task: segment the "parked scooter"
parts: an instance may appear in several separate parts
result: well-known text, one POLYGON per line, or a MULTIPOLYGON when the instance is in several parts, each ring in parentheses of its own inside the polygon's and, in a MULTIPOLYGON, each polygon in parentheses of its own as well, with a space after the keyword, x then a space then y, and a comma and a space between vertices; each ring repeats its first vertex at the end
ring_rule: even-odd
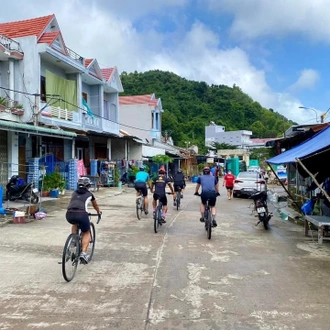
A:
POLYGON ((267 200, 267 191, 259 191, 250 196, 250 197, 254 202, 254 209, 256 212, 259 220, 256 226, 261 222, 263 223, 264 227, 266 230, 268 229, 269 221, 273 215, 272 213, 268 211, 267 200))
POLYGON ((37 195, 38 189, 34 188, 34 186, 33 182, 31 182, 27 184, 24 183, 24 180, 17 175, 13 175, 10 179, 6 186, 6 196, 9 201, 13 201, 17 200, 22 199, 29 202, 29 203, 36 204, 39 202, 39 196, 37 195))

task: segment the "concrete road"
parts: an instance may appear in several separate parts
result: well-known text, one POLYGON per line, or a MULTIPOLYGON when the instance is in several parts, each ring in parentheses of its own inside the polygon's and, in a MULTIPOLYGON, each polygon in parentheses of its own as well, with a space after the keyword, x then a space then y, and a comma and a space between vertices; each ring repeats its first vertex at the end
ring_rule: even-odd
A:
POLYGON ((1 266, 0 297, 0 329, 105 329, 140 330, 187 329, 191 330, 232 329, 284 329, 330 329, 329 297, 330 247, 327 241, 321 246, 311 238, 304 237, 302 227, 274 216, 271 221, 270 230, 266 231, 262 225, 255 227, 256 219, 251 213, 250 200, 244 199, 226 200, 224 189, 217 201, 218 226, 213 232, 212 239, 208 240, 202 225, 199 221, 199 198, 193 195, 195 184, 189 184, 185 192, 181 210, 177 211, 170 205, 166 225, 155 235, 151 214, 138 221, 135 215, 135 197, 133 189, 125 188, 120 195, 112 188, 102 188, 96 195, 103 212, 101 223, 96 225, 97 235, 96 248, 93 261, 88 265, 79 267, 73 281, 67 284, 62 277, 60 261, 64 243, 69 232, 69 226, 64 217, 68 196, 48 205, 49 216, 45 219, 25 224, 8 224, 0 229, 1 266))

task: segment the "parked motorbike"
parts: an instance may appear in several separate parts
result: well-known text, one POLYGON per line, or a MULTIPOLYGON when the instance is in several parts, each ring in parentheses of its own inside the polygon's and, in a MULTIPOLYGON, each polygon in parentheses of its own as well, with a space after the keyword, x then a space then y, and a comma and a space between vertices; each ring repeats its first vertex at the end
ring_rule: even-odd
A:
POLYGON ((37 195, 38 189, 34 188, 34 183, 32 182, 25 184, 23 179, 21 178, 17 175, 13 175, 10 179, 6 186, 6 196, 9 201, 13 201, 21 199, 30 202, 28 203, 37 204, 39 201, 39 196, 37 195))
POLYGON ((266 230, 268 229, 269 221, 273 215, 272 213, 268 211, 267 200, 267 191, 258 191, 250 196, 251 200, 252 198, 254 202, 254 209, 257 214, 259 220, 256 226, 261 222, 263 223, 264 227, 266 230))

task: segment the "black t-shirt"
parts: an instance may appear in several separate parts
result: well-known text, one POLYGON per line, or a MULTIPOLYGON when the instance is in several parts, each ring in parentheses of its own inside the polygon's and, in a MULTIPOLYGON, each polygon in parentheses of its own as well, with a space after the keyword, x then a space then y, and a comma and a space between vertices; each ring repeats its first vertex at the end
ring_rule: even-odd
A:
POLYGON ((177 185, 183 185, 185 184, 184 175, 183 173, 177 173, 174 179, 174 184, 177 185))
POLYGON ((154 179, 153 178, 154 189, 154 193, 160 196, 165 196, 166 193, 165 192, 166 185, 170 182, 170 180, 164 176, 160 175, 159 176, 154 179))

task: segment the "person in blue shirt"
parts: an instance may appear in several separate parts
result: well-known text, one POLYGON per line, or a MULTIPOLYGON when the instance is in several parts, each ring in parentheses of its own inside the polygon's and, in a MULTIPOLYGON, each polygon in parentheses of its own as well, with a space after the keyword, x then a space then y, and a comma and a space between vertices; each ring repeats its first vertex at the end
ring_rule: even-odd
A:
POLYGON ((204 223, 204 218, 205 206, 208 199, 209 199, 209 205, 211 209, 212 219, 212 223, 215 228, 217 225, 216 219, 216 197, 219 196, 218 178, 213 176, 210 172, 211 172, 209 167, 204 167, 203 171, 203 175, 198 177, 197 184, 195 190, 195 195, 199 195, 199 188, 202 187, 200 208, 201 216, 200 221, 204 223))
POLYGON ((148 173, 146 172, 145 171, 145 166, 141 165, 139 169, 139 172, 136 173, 135 184, 135 189, 137 193, 137 196, 139 196, 139 191, 141 191, 144 198, 145 212, 145 214, 148 214, 148 193, 147 182, 148 182, 150 178, 148 173))

